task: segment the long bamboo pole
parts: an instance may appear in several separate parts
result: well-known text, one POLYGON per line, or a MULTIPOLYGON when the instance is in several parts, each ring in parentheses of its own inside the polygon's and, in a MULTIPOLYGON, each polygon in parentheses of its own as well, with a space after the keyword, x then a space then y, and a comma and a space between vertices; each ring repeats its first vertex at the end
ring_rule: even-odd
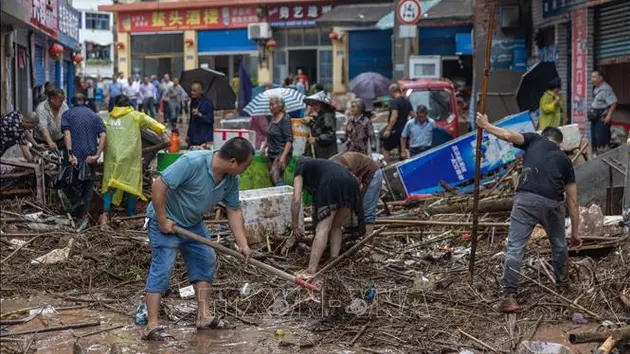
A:
MULTIPOLYGON (((476 250, 477 246, 478 233, 479 215, 478 216, 480 193, 481 148, 483 137, 483 130, 477 125, 476 134, 477 132, 475 154, 475 171, 472 214, 473 218, 472 223, 471 248, 471 253, 469 267, 469 282, 473 283, 476 250)), ((493 35, 495 24, 496 6, 495 1, 490 1, 486 48, 484 62, 484 76, 482 80, 479 112, 485 115, 486 109, 487 94, 489 78, 490 63, 493 35)))

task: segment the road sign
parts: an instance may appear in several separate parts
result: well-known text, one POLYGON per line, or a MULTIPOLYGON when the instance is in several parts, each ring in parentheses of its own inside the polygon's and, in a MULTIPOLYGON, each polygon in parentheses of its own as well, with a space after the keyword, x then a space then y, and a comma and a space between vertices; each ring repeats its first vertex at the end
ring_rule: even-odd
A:
POLYGON ((400 24, 405 25, 413 25, 417 23, 421 17, 421 5, 420 0, 399 0, 396 10, 396 14, 400 24))

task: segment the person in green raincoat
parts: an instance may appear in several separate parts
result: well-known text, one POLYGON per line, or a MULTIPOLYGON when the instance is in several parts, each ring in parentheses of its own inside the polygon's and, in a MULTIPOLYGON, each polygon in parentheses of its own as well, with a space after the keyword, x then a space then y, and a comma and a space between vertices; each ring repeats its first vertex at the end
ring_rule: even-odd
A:
POLYGON ((101 225, 107 225, 109 221, 109 212, 112 204, 119 206, 126 194, 127 210, 129 216, 134 215, 137 197, 147 201, 142 191, 143 178, 142 161, 142 145, 141 130, 146 129, 151 130, 164 138, 166 127, 147 115, 133 109, 130 98, 124 95, 119 95, 116 100, 114 108, 105 120, 105 126, 108 137, 104 153, 104 172, 102 186, 104 205, 104 211, 100 221, 101 225))
POLYGON ((314 158, 328 159, 338 153, 336 129, 336 119, 335 110, 331 103, 330 97, 325 91, 321 91, 304 99, 304 103, 312 108, 312 111, 315 117, 306 117, 303 122, 311 128, 311 137, 307 140, 312 147, 311 155, 314 151, 314 158))
POLYGON ((557 127, 566 124, 566 114, 564 105, 564 101, 561 94, 561 82, 559 78, 554 78, 548 83, 548 88, 543 95, 540 100, 539 106, 540 110, 540 116, 538 126, 538 130, 541 131, 548 127, 557 127))

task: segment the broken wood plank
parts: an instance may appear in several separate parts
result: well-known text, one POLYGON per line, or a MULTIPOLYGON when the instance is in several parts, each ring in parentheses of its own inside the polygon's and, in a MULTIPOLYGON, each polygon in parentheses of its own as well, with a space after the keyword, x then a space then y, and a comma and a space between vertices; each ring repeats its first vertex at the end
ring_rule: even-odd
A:
MULTIPOLYGON (((469 222, 459 222, 443 221, 421 220, 402 219, 390 218, 377 218, 375 223, 381 225, 385 225, 396 224, 412 226, 452 226, 471 227, 473 223, 469 222)), ((509 227, 509 223, 485 222, 487 223, 479 223, 479 227, 503 227, 505 228, 509 227)))
MULTIPOLYGON (((513 203, 513 198, 494 199, 485 199, 479 201, 479 213, 511 211, 513 203)), ((472 211, 472 200, 467 200, 462 202, 450 203, 446 205, 438 206, 432 206, 426 209, 427 212, 431 214, 467 213, 472 211)))
POLYGON ((23 335, 27 334, 40 333, 50 332, 71 329, 76 329, 90 327, 98 326, 102 323, 99 321, 94 321, 96 322, 91 322, 71 324, 67 325, 45 328, 32 329, 28 330, 13 332, 0 332, 0 337, 11 336, 23 335))

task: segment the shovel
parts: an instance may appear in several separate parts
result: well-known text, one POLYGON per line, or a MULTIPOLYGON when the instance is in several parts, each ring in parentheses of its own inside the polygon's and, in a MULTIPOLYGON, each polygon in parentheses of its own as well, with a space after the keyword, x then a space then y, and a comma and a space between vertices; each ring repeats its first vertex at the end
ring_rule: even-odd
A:
MULTIPOLYGON (((248 263, 269 273, 301 286, 311 291, 320 291, 315 285, 308 283, 304 280, 260 261, 251 258, 248 263)), ((174 226, 174 231, 179 235, 190 240, 193 240, 206 245, 220 252, 240 259, 244 259, 244 257, 240 252, 226 247, 218 243, 206 239, 194 233, 184 229, 178 226, 174 226)))

